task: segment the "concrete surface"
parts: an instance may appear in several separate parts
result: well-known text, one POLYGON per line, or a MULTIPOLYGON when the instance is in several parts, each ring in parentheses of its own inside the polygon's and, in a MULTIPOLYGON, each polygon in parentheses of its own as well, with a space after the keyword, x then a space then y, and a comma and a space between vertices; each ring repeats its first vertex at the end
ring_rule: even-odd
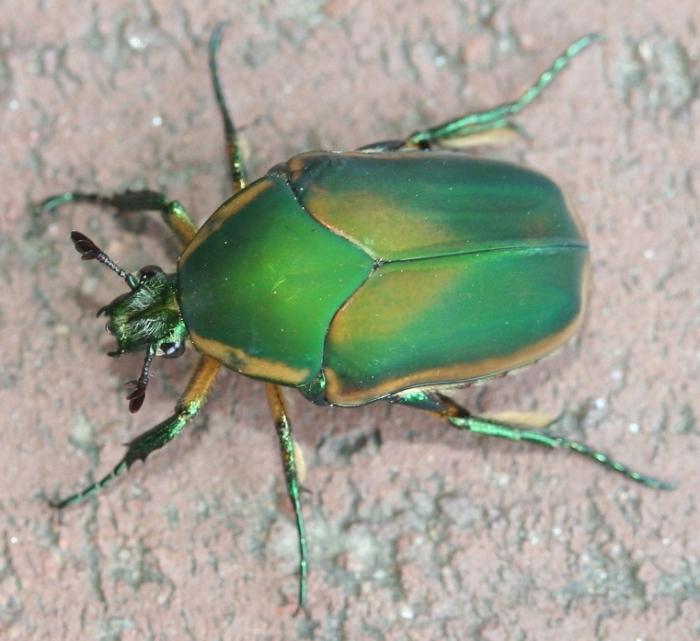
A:
POLYGON ((700 8, 696 0, 571 3, 565 0, 462 1, 336 0, 253 1, 153 0, 95 3, 3 0, 0 4, 0 266, 2 270, 0 404, 0 639, 27 641, 262 640, 683 640, 700 638, 699 394, 700 8), (308 466, 305 503, 312 561, 308 615, 292 616, 296 591, 296 539, 282 483, 277 445, 260 384, 225 373, 204 416, 175 442, 88 504, 56 514, 41 499, 75 490, 119 459, 122 443, 168 415, 195 357, 157 364, 148 399, 139 415, 128 416, 122 383, 138 375, 140 356, 112 361, 103 355, 112 345, 94 311, 124 289, 113 273, 80 261, 67 238, 71 229, 82 229, 131 270, 156 261, 170 267, 177 252, 159 220, 132 216, 120 220, 87 206, 66 208, 49 221, 31 218, 31 202, 65 189, 163 188, 203 220, 227 194, 220 127, 207 76, 205 43, 215 21, 229 19, 221 59, 224 87, 250 145, 253 175, 296 152, 311 148, 353 148, 515 96, 576 36, 599 29, 608 39, 588 52, 519 121, 531 137, 487 153, 526 163, 551 175, 567 189, 586 224, 593 250, 593 291, 586 325, 576 340, 552 358, 505 379, 458 393, 459 399, 477 409, 565 412, 561 430, 606 449, 633 466, 681 482, 675 493, 648 491, 573 455, 473 438, 452 431, 426 416, 378 405, 354 411, 312 408, 299 397, 291 411, 308 466))

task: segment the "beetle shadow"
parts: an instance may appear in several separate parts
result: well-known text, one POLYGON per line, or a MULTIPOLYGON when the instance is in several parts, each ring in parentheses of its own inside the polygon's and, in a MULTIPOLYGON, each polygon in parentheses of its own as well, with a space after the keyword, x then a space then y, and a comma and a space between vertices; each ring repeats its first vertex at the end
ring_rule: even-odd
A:
MULTIPOLYGON (((293 417, 296 437, 307 451, 313 451, 316 462, 321 465, 348 464, 355 455, 368 453, 379 454, 383 446, 390 443, 408 443, 416 445, 416 456, 424 456, 421 446, 440 445, 467 452, 478 451, 484 458, 490 454, 500 457, 511 457, 517 450, 540 451, 536 448, 497 438, 480 436, 453 427, 444 420, 428 412, 389 403, 381 400, 358 408, 321 407, 301 408, 305 400, 300 397, 298 416, 293 417)), ((554 419, 562 408, 566 410, 565 399, 559 399, 558 386, 549 400, 537 402, 537 389, 550 387, 558 379, 557 372, 566 370, 575 359, 574 349, 563 349, 542 362, 529 365, 525 372, 521 370, 465 386, 450 388, 447 393, 475 416, 504 412, 545 413, 554 419)))
MULTIPOLYGON (((132 212, 114 216, 114 224, 120 231, 126 233, 127 237, 134 236, 148 239, 149 244, 153 243, 159 247, 159 253, 165 256, 170 263, 163 271, 174 271, 181 249, 178 241, 156 214, 150 216, 132 212)), ((139 264, 138 268, 143 267, 139 264)))

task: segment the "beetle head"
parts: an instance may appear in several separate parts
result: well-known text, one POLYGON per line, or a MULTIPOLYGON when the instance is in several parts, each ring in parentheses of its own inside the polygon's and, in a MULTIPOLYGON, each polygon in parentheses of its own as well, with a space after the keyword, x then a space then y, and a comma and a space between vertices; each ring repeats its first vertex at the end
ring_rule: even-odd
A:
POLYGON ((88 238, 79 232, 73 231, 70 237, 83 260, 98 260, 124 279, 131 289, 99 310, 97 316, 105 314, 108 318, 106 329, 117 339, 117 349, 107 354, 114 357, 125 353, 146 350, 146 356, 139 378, 129 383, 130 389, 128 396, 130 411, 136 412, 142 405, 149 377, 150 366, 154 356, 177 357, 183 353, 187 334, 177 301, 175 276, 165 274, 159 266, 148 266, 141 269, 137 275, 128 273, 113 261, 88 238))
POLYGON ((166 275, 158 266, 146 266, 139 271, 132 290, 119 296, 109 304, 99 310, 98 315, 108 316, 107 329, 117 339, 118 349, 109 354, 113 356, 146 348, 155 348, 155 354, 170 357, 178 356, 184 346, 185 330, 176 299, 176 288, 173 275, 166 275))

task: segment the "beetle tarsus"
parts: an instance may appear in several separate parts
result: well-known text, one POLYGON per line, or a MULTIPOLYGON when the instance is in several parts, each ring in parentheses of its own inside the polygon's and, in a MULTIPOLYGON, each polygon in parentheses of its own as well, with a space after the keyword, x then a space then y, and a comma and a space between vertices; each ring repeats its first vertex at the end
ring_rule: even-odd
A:
POLYGON ((225 100, 218 73, 217 55, 221 40, 221 35, 226 22, 219 22, 212 32, 209 42, 209 66, 211 79, 217 105, 219 109, 223 124, 227 156, 229 163, 228 168, 234 193, 244 188, 247 182, 245 165, 237 130, 225 100))
POLYGON ((448 397, 440 393, 417 390, 410 390, 404 393, 400 393, 389 398, 393 402, 432 412, 444 419, 455 428, 486 436, 491 436, 513 441, 523 441, 554 449, 561 448, 576 452, 632 480, 652 489, 670 490, 675 489, 676 484, 643 474, 611 458, 606 454, 584 443, 556 435, 482 417, 473 416, 469 411, 448 397))
POLYGON ((304 608, 306 602, 308 574, 308 565, 306 537, 300 497, 300 487, 298 478, 297 459, 290 423, 288 419, 280 389, 277 385, 267 384, 266 389, 268 403, 275 425, 280 445, 288 495, 293 507, 298 537, 299 555, 299 581, 298 606, 295 615, 304 608))
POLYGON ((49 501, 50 506, 57 509, 61 509, 81 502, 90 496, 96 493, 127 469, 127 463, 122 459, 113 469, 111 472, 98 481, 91 484, 81 491, 69 496, 64 499, 55 501, 49 501))
POLYGON ((196 226, 183 206, 176 200, 169 201, 163 193, 150 190, 128 190, 109 195, 76 191, 57 194, 45 199, 34 208, 35 215, 46 213, 51 213, 57 208, 70 203, 88 203, 103 207, 113 207, 119 212, 155 211, 160 212, 163 219, 184 246, 193 238, 196 231, 196 226))
POLYGON ((417 131, 406 138, 403 146, 424 149, 426 145, 443 143, 452 139, 465 138, 472 135, 485 133, 494 130, 501 129, 511 126, 510 118, 522 110, 539 96, 552 82, 574 57, 595 42, 601 39, 600 34, 592 33, 579 38, 574 42, 558 57, 553 62, 521 96, 513 101, 504 103, 486 110, 471 112, 433 127, 417 131))
POLYGON ((220 364, 210 357, 203 355, 176 407, 176 413, 154 427, 141 434, 128 443, 126 453, 111 472, 98 481, 91 484, 81 491, 61 500, 49 502, 51 506, 60 509, 80 502, 102 489, 138 460, 144 461, 154 451, 161 448, 177 436, 201 409, 208 393, 214 383, 220 364))

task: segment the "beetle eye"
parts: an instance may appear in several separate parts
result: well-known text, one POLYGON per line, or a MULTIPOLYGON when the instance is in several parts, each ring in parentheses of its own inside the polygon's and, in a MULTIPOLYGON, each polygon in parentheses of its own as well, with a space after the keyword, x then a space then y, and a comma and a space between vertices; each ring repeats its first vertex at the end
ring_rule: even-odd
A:
POLYGON ((150 278, 158 273, 162 273, 163 271, 159 266, 155 265, 149 265, 142 268, 139 272, 139 278, 141 282, 150 278))
POLYGON ((180 356, 184 353, 185 349, 185 345, 183 341, 178 342, 174 342, 164 343, 160 345, 160 349, 163 357, 168 358, 176 358, 180 356))

